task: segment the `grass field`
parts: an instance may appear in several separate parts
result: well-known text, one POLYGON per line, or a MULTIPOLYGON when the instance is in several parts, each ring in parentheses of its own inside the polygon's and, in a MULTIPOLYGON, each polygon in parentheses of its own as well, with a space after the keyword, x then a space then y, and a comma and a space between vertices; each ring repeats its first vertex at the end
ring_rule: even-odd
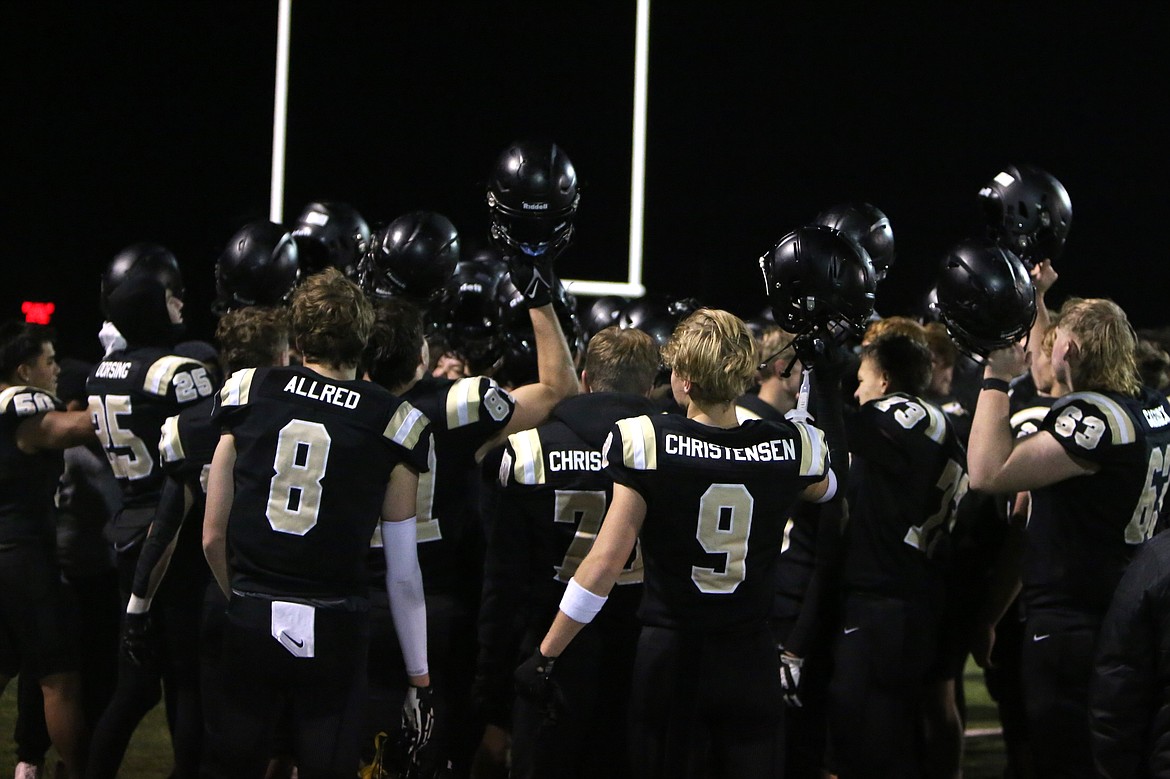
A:
MULTIPOLYGON (((160 705, 152 711, 137 730, 127 752, 120 776, 126 779, 149 779, 168 776, 171 766, 171 754, 164 713, 160 705)), ((1004 763, 1002 740, 996 733, 967 738, 964 765, 964 779, 997 779, 1002 776, 1004 763)), ((998 728, 995 706, 988 696, 982 681, 982 673, 972 664, 968 664, 965 674, 968 716, 968 730, 983 733, 998 728)), ((11 776, 14 768, 14 750, 12 736, 15 713, 16 685, 13 681, 0 699, 0 779, 11 776)))

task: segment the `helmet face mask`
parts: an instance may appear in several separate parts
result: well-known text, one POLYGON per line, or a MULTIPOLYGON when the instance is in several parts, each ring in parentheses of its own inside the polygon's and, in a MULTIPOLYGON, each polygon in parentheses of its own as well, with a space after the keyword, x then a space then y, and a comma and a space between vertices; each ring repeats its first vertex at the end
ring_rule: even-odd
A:
POLYGON ((1071 200, 1065 188, 1055 177, 1038 167, 1027 165, 1009 165, 979 191, 978 196, 983 206, 990 237, 1015 254, 1029 271, 1039 262, 1058 258, 1062 252, 1072 220, 1071 200))
POLYGON ((783 329, 798 336, 815 333, 828 334, 841 327, 859 335, 873 311, 876 283, 873 268, 865 251, 839 231, 822 225, 801 227, 781 239, 759 262, 775 321, 783 329))
POLYGON ((943 260, 936 290, 937 301, 933 306, 959 349, 977 360, 984 358, 992 351, 1016 343, 1028 334, 1036 315, 1035 293, 1028 271, 1020 259, 1010 251, 989 240, 968 240, 954 247, 943 260))
POLYGON ((490 237, 498 249, 509 254, 518 252, 533 257, 559 253, 572 241, 573 219, 580 200, 575 170, 567 155, 555 143, 524 141, 510 145, 499 157, 489 181, 486 198, 491 218, 490 237))

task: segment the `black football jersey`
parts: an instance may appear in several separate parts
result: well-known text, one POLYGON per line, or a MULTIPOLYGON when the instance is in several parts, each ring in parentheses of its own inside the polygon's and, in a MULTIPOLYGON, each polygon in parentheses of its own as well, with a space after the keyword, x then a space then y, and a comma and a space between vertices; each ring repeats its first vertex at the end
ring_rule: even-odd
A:
POLYGON ((640 535, 644 565, 644 593, 639 615, 643 623, 682 630, 726 630, 753 625, 768 618, 775 590, 775 565, 781 549, 787 518, 801 491, 824 478, 829 470, 828 450, 821 430, 806 424, 750 420, 732 429, 714 428, 675 414, 626 418, 615 425, 603 450, 607 472, 614 480, 640 493, 648 507, 640 535))
POLYGON ((310 598, 364 596, 367 588, 366 559, 373 530, 378 524, 388 481, 393 468, 403 461, 424 472, 431 443, 427 419, 419 410, 375 384, 363 381, 337 381, 299 367, 246 369, 233 374, 219 394, 214 421, 234 436, 237 455, 234 472, 235 491, 228 524, 228 550, 233 589, 310 598))
POLYGON ((736 400, 736 411, 737 417, 741 423, 750 419, 761 419, 779 421, 784 419, 784 415, 778 410, 766 401, 761 399, 758 395, 749 393, 743 395, 736 400))
POLYGON ((1010 424, 1014 438, 1023 438, 1038 432, 1042 423, 1052 406, 1056 402, 1056 398, 1033 393, 1026 396, 1025 400, 1018 402, 1013 392, 1010 407, 1010 424))
MULTIPOLYGON (((167 418, 179 413, 182 409, 214 395, 214 386, 204 366, 196 360, 170 354, 160 348, 143 348, 112 353, 95 366, 87 381, 89 411, 100 443, 123 492, 125 510, 157 505, 163 480, 158 454, 162 425, 167 418)), ((149 522, 149 512, 129 512, 121 517, 135 517, 134 521, 149 522)))
MULTIPOLYGON (((489 545, 485 603, 502 578, 519 579, 541 618, 551 622, 566 586, 595 540, 612 496, 613 479, 603 471, 601 449, 610 430, 619 419, 655 412, 654 404, 645 397, 616 393, 594 393, 575 396, 559 403, 546 424, 510 436, 504 450, 499 471, 500 497, 489 545)), ((639 586, 642 580, 641 552, 636 549, 616 584, 639 586)), ((635 606, 641 587, 634 586, 629 593, 615 593, 612 600, 626 599, 635 606)))
POLYGON ((58 450, 47 450, 31 454, 23 451, 16 444, 16 429, 26 419, 54 410, 64 410, 61 402, 50 393, 34 387, 19 385, 9 387, 0 392, 0 545, 28 542, 54 543, 55 537, 53 514, 53 498, 63 466, 63 453, 58 450))
MULTIPOLYGON (((429 470, 420 475, 418 509, 418 552, 425 590, 429 593, 452 593, 458 591, 474 591, 477 598, 482 574, 482 538, 478 508, 480 486, 479 467, 475 460, 475 452, 507 424, 515 410, 515 401, 509 393, 488 377, 479 376, 455 380, 424 378, 403 396, 430 421, 433 448, 426 453, 429 470)), ((381 551, 375 551, 369 558, 376 588, 385 569, 381 551)), ((374 547, 381 547, 380 534, 375 534, 374 547)))
POLYGON ((957 508, 968 487, 965 453, 945 414, 937 407, 917 397, 902 393, 893 393, 867 403, 845 421, 852 462, 849 477, 849 519, 846 529, 843 583, 846 590, 901 598, 934 600, 941 596, 940 570, 931 558, 947 547, 947 537, 954 522, 957 508))
POLYGON ((1170 405, 1162 393, 1146 388, 1135 398, 1114 393, 1074 392, 1055 401, 1039 428, 1051 434, 1072 456, 1099 466, 1097 473, 1072 478, 1032 491, 1032 509, 1027 528, 1023 575, 1023 599, 1029 610, 1051 609, 1069 611, 1099 619, 1105 612, 1118 581, 1135 552, 1151 536, 1162 513, 1170 471, 1170 405))

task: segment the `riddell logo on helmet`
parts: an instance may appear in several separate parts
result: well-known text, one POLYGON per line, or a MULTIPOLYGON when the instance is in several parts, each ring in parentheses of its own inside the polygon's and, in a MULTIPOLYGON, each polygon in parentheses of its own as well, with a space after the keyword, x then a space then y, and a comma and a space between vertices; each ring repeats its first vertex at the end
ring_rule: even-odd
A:
POLYGON ((530 203, 522 200, 522 208, 525 210, 548 210, 549 207, 547 203, 530 203))

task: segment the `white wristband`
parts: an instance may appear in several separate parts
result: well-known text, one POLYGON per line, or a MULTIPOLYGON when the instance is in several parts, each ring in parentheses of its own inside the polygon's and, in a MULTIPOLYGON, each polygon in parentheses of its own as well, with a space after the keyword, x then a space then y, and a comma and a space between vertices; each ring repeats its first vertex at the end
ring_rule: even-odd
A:
POLYGON ((592 593, 580 585, 572 578, 568 584, 565 592, 560 603, 560 610, 573 620, 582 623, 590 623, 607 601, 607 596, 603 596, 592 593))

